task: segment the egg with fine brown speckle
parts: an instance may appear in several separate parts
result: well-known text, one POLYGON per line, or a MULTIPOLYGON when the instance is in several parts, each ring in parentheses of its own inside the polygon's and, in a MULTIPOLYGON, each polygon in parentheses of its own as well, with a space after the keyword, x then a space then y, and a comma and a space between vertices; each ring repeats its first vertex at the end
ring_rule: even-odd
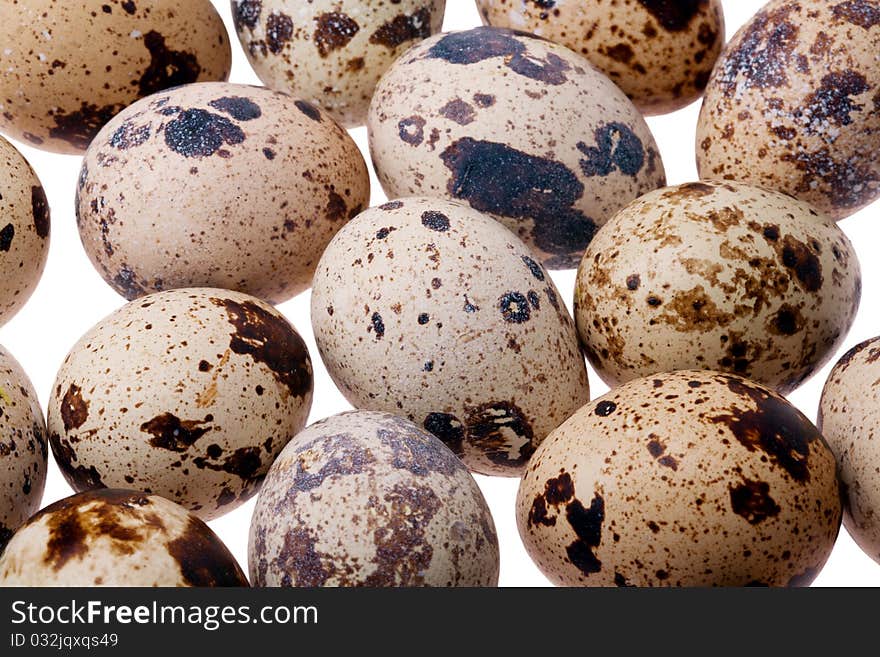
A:
POLYGON ((312 399, 312 368, 307 349, 297 332, 278 311, 256 298, 230 291, 202 288, 161 292, 130 303, 98 323, 73 347, 59 370, 48 406, 48 427, 54 456, 69 484, 78 491, 107 487, 141 490, 179 503, 203 519, 215 518, 238 506, 256 493, 273 459, 306 422, 312 399))
POLYGON ((232 10, 238 36, 252 65, 262 81, 269 87, 307 99, 327 110, 348 128, 363 125, 376 83, 395 59, 420 40, 441 31, 446 0, 311 0, 307 3, 296 0, 232 0, 232 10))
POLYGON ((880 149, 876 146, 880 129, 880 68, 877 57, 880 46, 880 0, 772 0, 735 35, 717 64, 707 88, 696 137, 698 169, 702 178, 737 180, 792 194, 839 220, 852 214, 880 198, 880 149))
POLYGON ((643 196, 616 215, 594 238, 580 266, 575 289, 575 315, 582 344, 594 369, 611 387, 641 376, 679 369, 708 369, 737 373, 787 393, 799 386, 826 363, 840 345, 855 318, 861 295, 860 267, 853 246, 833 220, 793 197, 732 182, 697 182, 664 189, 643 196))
POLYGON ((261 491, 252 520, 248 550, 251 576, 255 586, 335 586, 400 587, 430 586, 485 587, 497 585, 499 570, 499 548, 492 516, 476 482, 456 456, 434 436, 406 420, 385 412, 353 411, 328 418, 310 426, 291 441, 272 466, 261 491))
POLYGON ((370 185, 366 163, 351 137, 329 115, 305 101, 259 87, 222 83, 206 83, 182 87, 146 98, 123 111, 100 132, 85 155, 76 198, 78 228, 86 252, 100 274, 117 292, 129 299, 173 288, 204 286, 238 290, 278 304, 307 289, 321 253, 334 234, 369 203, 370 185))
POLYGON ((601 2, 578 0, 552 0, 546 3, 527 0, 476 0, 485 23, 525 31, 562 44, 583 55, 613 80, 633 101, 642 112, 649 115, 671 112, 697 99, 702 93, 725 39, 723 10, 721 0, 622 0, 618 2, 601 2))
POLYGON ((158 496, 123 490, 104 489, 77 494, 52 504, 30 519, 14 536, 0 558, 0 586, 53 587, 247 587, 248 582, 233 556, 209 527, 182 507, 158 496))
POLYGON ((772 390, 736 376, 706 371, 680 371, 632 381, 583 407, 539 446, 521 482, 517 499, 517 524, 527 550, 544 574, 559 586, 807 586, 817 576, 831 552, 840 527, 841 501, 834 456, 818 430, 796 409, 772 390))
POLYGON ((437 435, 476 472, 517 477, 538 443, 590 397, 587 376, 572 320, 549 275, 524 244, 498 222, 459 203, 439 199, 406 198, 367 210, 346 226, 330 244, 319 265, 311 300, 312 323, 317 344, 329 373, 348 400, 357 408, 385 411, 403 416, 437 435))
POLYGON ((201 81, 227 80, 231 66, 231 48, 223 21, 209 0, 68 0, 17 0, 0 5, 0 131, 38 148, 61 153, 80 154, 105 123, 135 100, 168 88, 201 81))
POLYGON ((560 45, 508 29, 481 27, 465 31, 436 35, 416 45, 397 60, 381 80, 372 101, 368 121, 371 154, 379 180, 389 197, 427 196, 459 200, 498 219, 525 241, 545 266, 555 269, 575 268, 597 228, 629 201, 665 184, 665 173, 656 144, 644 119, 620 89, 581 56, 560 45))

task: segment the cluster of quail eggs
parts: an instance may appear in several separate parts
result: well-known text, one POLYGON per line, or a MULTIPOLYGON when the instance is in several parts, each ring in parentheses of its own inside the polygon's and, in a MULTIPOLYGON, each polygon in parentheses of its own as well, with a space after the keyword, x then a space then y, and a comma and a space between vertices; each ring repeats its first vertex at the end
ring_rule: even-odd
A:
MULTIPOLYGON (((39 149, 83 156, 73 207, 82 245, 99 275, 128 302, 84 333, 61 364, 44 412, 33 386, 14 357, 0 347, 0 586, 496 586, 500 545, 492 515, 473 474, 521 478, 514 514, 525 549, 551 582, 567 586, 802 586, 811 584, 828 559, 842 522, 861 548, 880 563, 880 338, 861 343, 839 361, 828 378, 815 424, 784 398, 826 365, 845 342, 860 305, 862 282, 855 248, 836 222, 880 198, 880 0, 772 0, 725 45, 721 1, 584 3, 572 1, 476 0, 485 26, 443 34, 444 0, 232 0, 235 31, 264 88, 230 83, 231 41, 212 3, 128 0, 20 1, 0 7, 0 133, 39 149), (701 180, 668 186, 659 148, 643 116, 670 112, 703 97, 695 151, 701 180), (311 324, 321 363, 353 410, 310 423, 317 359, 278 305, 310 289, 311 324), (255 497, 246 574, 207 523, 255 497), (367 125, 372 164, 388 200, 372 207, 368 164, 346 128, 367 125), (74 495, 41 508, 50 451, 74 495), (577 269, 573 299, 556 287, 551 270, 577 269), (611 391, 591 400, 587 363, 611 391)), ((38 176, 14 147, 0 137, 0 323, 9 321, 36 288, 48 255, 51 211, 38 176)))

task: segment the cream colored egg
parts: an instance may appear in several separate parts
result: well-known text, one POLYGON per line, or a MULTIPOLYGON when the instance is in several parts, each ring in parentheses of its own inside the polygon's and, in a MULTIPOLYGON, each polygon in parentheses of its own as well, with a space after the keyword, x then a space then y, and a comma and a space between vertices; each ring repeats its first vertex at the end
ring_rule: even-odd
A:
POLYGON ((880 151, 877 147, 877 135, 880 131, 880 65, 876 56, 880 47, 880 3, 876 0, 772 0, 736 34, 719 60, 707 88, 697 133, 697 162, 701 177, 735 179, 792 194, 839 220, 850 215, 880 197, 880 151))
POLYGON ((260 493, 250 529, 249 562, 254 586, 342 587, 497 586, 499 570, 499 548, 492 516, 476 482, 456 456, 434 436, 406 420, 385 412, 355 411, 331 417, 312 425, 293 439, 272 466, 260 493))
POLYGON ((168 88, 200 81, 227 80, 231 65, 231 47, 223 22, 210 0, 63 0, 18 0, 1 4, 0 11, 0 131, 39 148, 55 152, 77 154, 83 151, 105 123, 135 100, 168 88))
POLYGON ((106 125, 87 152, 81 174, 76 204, 79 230, 87 254, 106 281, 127 299, 166 289, 201 286, 239 290, 277 303, 288 299, 308 288, 320 254, 335 232, 369 203, 369 175, 363 158, 351 137, 330 117, 307 102, 262 88, 224 83, 207 83, 176 89, 139 101, 106 125))
POLYGON ((664 169, 654 140, 643 118, 625 95, 582 57, 560 45, 506 29, 484 27, 434 36, 413 47, 390 68, 376 89, 368 120, 371 153, 379 180, 389 197, 424 196, 458 199, 500 220, 523 239, 546 266, 556 269, 575 268, 596 229, 631 200, 665 184, 664 169))
POLYGON ((347 399, 357 408, 387 411, 404 416, 438 436, 476 472, 517 477, 538 443, 589 398, 588 378, 572 321, 548 273, 520 240, 498 222, 463 205, 442 199, 406 198, 366 211, 345 227, 330 244, 319 265, 311 300, 312 325, 321 354, 329 373, 347 399))
POLYGON ((30 519, 12 539, 0 558, 0 586, 47 587, 247 587, 248 582, 232 555, 210 528, 184 508, 159 496, 124 490, 104 489, 77 494, 52 504, 30 519))
POLYGON ((880 446, 878 446, 880 422, 880 341, 876 337, 859 344, 844 355, 833 368, 825 385, 820 403, 818 425, 836 456, 845 493, 844 525, 857 544, 875 561, 880 562, 880 446))
POLYGON ((725 39, 723 10, 721 0, 625 0, 610 2, 575 0, 477 0, 484 22, 496 26, 522 30, 564 45, 586 57, 620 87, 643 113, 650 115, 671 112, 692 102, 701 96, 725 39))
POLYGON ((844 339, 857 313, 861 292, 860 268, 853 246, 833 220, 791 197, 733 182, 699 182, 659 190, 638 199, 613 218, 594 238, 579 269, 575 293, 575 315, 581 340, 590 362, 611 387, 642 376, 679 369, 710 369, 740 374, 786 393, 799 386, 827 362, 844 339))
POLYGON ((50 240, 50 211, 45 192, 36 174, 24 157, 7 141, 0 136, 0 275, 0 326, 10 320, 26 303, 34 291, 41 277, 47 260, 50 240))
POLYGON ((268 304, 238 292, 201 288, 158 293, 130 303, 95 325, 73 348, 59 370, 49 403, 47 417, 52 450, 65 478, 77 492, 103 487, 140 490, 176 501, 203 519, 218 517, 255 495, 272 461, 291 438, 305 426, 312 399, 312 367, 305 344, 285 318, 268 304))
POLYGON ((809 586, 827 560, 840 528, 841 504, 834 456, 817 429, 783 398, 767 388, 733 375, 702 371, 680 371, 630 382, 583 407, 540 446, 523 477, 517 499, 517 522, 526 549, 542 571, 558 586, 809 586))
POLYGON ((344 126, 355 127, 365 123, 370 100, 378 80, 395 59, 420 40, 441 31, 446 0, 312 0, 307 3, 296 0, 232 0, 232 10, 238 36, 251 63, 261 80, 268 86, 310 100, 333 114, 344 126))
POLYGON ((29 379, 16 360, 0 346, 0 553, 17 528, 39 509, 47 474, 48 448, 45 423, 37 395, 29 379))

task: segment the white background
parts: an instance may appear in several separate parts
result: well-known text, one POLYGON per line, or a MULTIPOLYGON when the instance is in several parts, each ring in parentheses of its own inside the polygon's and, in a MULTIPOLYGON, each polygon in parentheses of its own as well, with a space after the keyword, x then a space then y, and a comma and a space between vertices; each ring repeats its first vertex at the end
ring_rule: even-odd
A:
MULTIPOLYGON (((52 209, 51 249, 47 268, 38 289, 24 309, 0 331, 0 341, 18 358, 38 390, 44 409, 57 369, 69 349, 85 331, 124 302, 97 275, 84 253, 76 229, 73 203, 80 158, 45 153, 16 143, 35 168, 46 189, 52 209)), ((545 586, 549 584, 526 555, 519 538, 513 511, 518 480, 477 477, 495 517, 501 548, 501 586, 545 586)), ((871 302, 880 285, 880 259, 874 257, 871 245, 880 239, 880 201, 841 224, 860 254, 865 284, 861 310, 841 352, 859 342, 880 333, 880 315, 871 302)), ((696 179, 693 142, 699 102, 678 112, 648 120, 661 149, 670 185, 696 179)), ((310 422, 350 408, 326 374, 314 343, 309 316, 309 293, 305 293, 279 307, 302 334, 309 347, 315 367, 315 393, 310 422)), ((863 554, 843 530, 829 562, 816 581, 816 585, 880 585, 880 566, 863 554)), ((211 524, 247 571, 247 536, 254 500, 211 524)), ((233 46, 234 60, 232 82, 259 84, 240 47, 233 28, 228 0, 213 0, 226 23, 233 46)), ((811 419, 815 418, 821 390, 831 363, 789 398, 811 419)), ((481 23, 473 0, 449 0, 444 30, 464 29, 481 23)), ((724 1, 728 38, 764 4, 759 0, 724 1)), ((52 461, 43 505, 66 496, 71 492, 52 461)), ((553 273, 569 309, 572 302, 574 271, 553 273)), ((607 389, 591 371, 591 396, 603 395, 607 389)), ((351 131, 368 159, 366 129, 351 131)), ((386 199, 373 175, 373 206, 386 199)))

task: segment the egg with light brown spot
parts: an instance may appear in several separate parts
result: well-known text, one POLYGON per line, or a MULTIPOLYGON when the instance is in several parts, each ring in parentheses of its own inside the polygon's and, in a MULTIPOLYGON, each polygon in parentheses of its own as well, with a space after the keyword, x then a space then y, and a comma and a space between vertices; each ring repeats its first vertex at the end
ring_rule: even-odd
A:
POLYGON ((531 557, 546 576, 558 586, 808 586, 818 574, 833 548, 841 522, 841 501, 834 457, 818 430, 785 399, 765 387, 734 375, 703 371, 680 371, 633 381, 586 405, 542 443, 529 465, 519 489, 516 514, 520 534, 531 557))
POLYGON ((125 490, 103 489, 78 494, 55 502, 30 519, 14 536, 0 558, 0 586, 48 587, 248 587, 247 580, 233 556, 209 527, 182 507, 159 496, 125 490))
POLYGON ((228 35, 219 15, 209 0, 64 0, 18 0, 0 5, 0 117, 0 131, 32 146, 53 152, 80 154, 105 123, 135 100, 165 89, 195 82, 228 79, 231 66, 231 50, 228 35))
POLYGON ((635 201, 611 220, 596 236, 581 263, 575 288, 575 317, 583 347, 598 374, 612 387, 641 376, 679 369, 707 369, 737 373, 772 387, 784 394, 794 390, 823 366, 840 346, 856 315, 861 293, 860 267, 851 242, 831 219, 792 197, 732 182, 699 182, 658 190, 635 201))
POLYGON ((415 43, 441 30, 446 0, 315 0, 305 3, 295 0, 232 0, 232 11, 237 33, 250 62, 260 78, 269 87, 307 99, 327 110, 348 128, 364 125, 374 89, 381 76, 396 59, 415 43))
POLYGON ((50 237, 50 211, 47 197, 39 179, 25 158, 7 141, 0 136, 0 325, 5 324, 25 305, 39 283, 48 257, 50 237))
POLYGON ((313 379, 311 362, 304 342, 285 318, 268 304, 245 294, 201 287, 158 293, 130 303, 98 323, 73 347, 59 370, 48 406, 48 426, 51 447, 63 475, 77 492, 105 487, 141 490, 179 503, 203 519, 213 519, 241 505, 256 493, 270 465, 285 444, 305 426, 312 399, 313 379))
POLYGON ((39 509, 47 476, 48 451, 45 420, 36 393, 29 379, 19 364, 8 351, 0 347, 0 553, 18 527, 39 509))
POLYGON ((351 137, 330 116, 307 102, 263 88, 217 82, 185 86, 144 99, 122 112, 102 130, 87 152, 81 172, 76 199, 78 227, 86 252, 100 274, 117 292, 129 299, 173 288, 206 286, 238 290, 279 304, 308 288, 322 250, 339 228, 369 204, 370 180, 364 159, 351 137))
POLYGON ((793 194, 839 220, 851 215, 880 197, 880 150, 876 146, 880 125, 880 69, 877 58, 880 36, 880 2, 874 0, 772 0, 737 33, 718 62, 707 88, 697 131, 697 162, 701 178, 734 179, 793 194))
POLYGON ((332 586, 403 587, 429 586, 452 587, 496 586, 499 574, 499 548, 492 516, 476 482, 458 458, 439 439, 405 419, 383 412, 355 411, 334 416, 311 425, 287 445, 271 468, 259 496, 251 526, 248 551, 251 576, 255 586, 328 587, 332 586))
POLYGON ((508 29, 481 27, 470 30, 437 35, 419 43, 398 59, 381 80, 372 101, 368 121, 370 148, 378 177, 388 197, 423 196, 457 199, 501 221, 529 245, 543 264, 552 269, 575 268, 596 229, 629 201, 665 184, 665 174, 656 144, 644 119, 620 89, 581 56, 560 45, 508 29))
POLYGON ((674 111, 689 104, 701 96, 725 41, 724 19, 721 0, 623 0, 619 2, 587 2, 576 0, 477 0, 484 23, 528 32, 564 45, 586 57, 622 89, 645 115, 654 115, 674 111))
POLYGON ((838 461, 842 483, 846 492, 843 523, 849 533, 862 550, 880 564, 880 449, 878 445, 880 422, 880 338, 874 338, 860 343, 845 354, 832 369, 824 388, 819 407, 818 426, 828 442, 838 461))
POLYGON ((437 435, 476 472, 517 477, 540 441, 590 398, 587 376, 573 323, 550 276, 521 241, 498 222, 459 203, 437 199, 407 198, 367 210, 344 228, 330 244, 319 265, 311 300, 312 323, 317 344, 329 373, 346 398, 357 408, 385 411, 403 416, 437 435))

